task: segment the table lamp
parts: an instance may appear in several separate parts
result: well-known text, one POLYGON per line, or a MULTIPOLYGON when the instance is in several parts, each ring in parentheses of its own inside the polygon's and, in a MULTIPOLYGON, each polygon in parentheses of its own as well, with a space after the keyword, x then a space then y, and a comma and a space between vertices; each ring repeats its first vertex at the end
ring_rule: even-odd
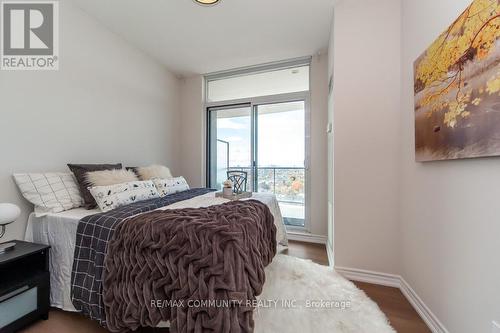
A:
MULTIPOLYGON (((4 236, 6 230, 6 226, 14 222, 20 217, 21 211, 19 207, 13 204, 5 203, 0 203, 0 239, 4 236)), ((0 254, 5 252, 14 248, 16 244, 13 241, 8 243, 0 244, 0 254)))

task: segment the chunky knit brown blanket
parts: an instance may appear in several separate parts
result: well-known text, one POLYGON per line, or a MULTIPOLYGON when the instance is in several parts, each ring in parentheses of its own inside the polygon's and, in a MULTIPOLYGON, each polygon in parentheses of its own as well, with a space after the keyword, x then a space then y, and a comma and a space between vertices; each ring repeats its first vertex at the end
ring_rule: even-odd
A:
POLYGON ((156 327, 160 321, 170 321, 171 333, 197 332, 253 332, 253 302, 261 292, 265 279, 264 269, 272 260, 276 252, 276 229, 272 215, 267 205, 255 200, 233 202, 205 208, 192 208, 175 210, 155 211, 137 216, 123 222, 118 228, 109 244, 105 264, 103 295, 108 329, 115 332, 123 332, 143 327, 156 327))

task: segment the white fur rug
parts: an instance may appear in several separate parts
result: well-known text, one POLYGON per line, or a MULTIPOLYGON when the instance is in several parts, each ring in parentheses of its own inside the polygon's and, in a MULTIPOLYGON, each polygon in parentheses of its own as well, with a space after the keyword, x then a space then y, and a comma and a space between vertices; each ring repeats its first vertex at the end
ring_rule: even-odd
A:
POLYGON ((266 269, 266 281, 263 292, 259 299, 259 307, 255 314, 255 333, 262 333, 286 332, 291 333, 338 333, 396 333, 388 323, 387 319, 375 303, 353 284, 328 267, 319 265, 309 261, 285 255, 277 255, 272 262, 266 269), (282 302, 282 300, 297 300, 294 302, 282 302))

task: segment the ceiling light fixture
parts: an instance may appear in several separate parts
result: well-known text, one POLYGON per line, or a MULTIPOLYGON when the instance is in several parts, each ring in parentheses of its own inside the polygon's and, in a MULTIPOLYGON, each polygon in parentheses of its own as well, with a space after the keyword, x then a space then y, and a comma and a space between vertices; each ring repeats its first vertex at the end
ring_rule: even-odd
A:
POLYGON ((202 5, 207 6, 215 5, 221 1, 219 0, 193 0, 197 3, 202 5))

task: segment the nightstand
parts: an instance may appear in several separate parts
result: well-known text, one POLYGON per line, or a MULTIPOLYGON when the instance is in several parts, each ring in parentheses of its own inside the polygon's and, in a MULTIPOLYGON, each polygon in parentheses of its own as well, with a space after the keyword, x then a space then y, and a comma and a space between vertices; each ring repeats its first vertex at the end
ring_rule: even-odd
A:
POLYGON ((48 319, 50 283, 49 268, 49 246, 20 241, 14 241, 16 244, 15 248, 0 255, 0 333, 9 333, 14 332, 35 321, 41 319, 48 319))

